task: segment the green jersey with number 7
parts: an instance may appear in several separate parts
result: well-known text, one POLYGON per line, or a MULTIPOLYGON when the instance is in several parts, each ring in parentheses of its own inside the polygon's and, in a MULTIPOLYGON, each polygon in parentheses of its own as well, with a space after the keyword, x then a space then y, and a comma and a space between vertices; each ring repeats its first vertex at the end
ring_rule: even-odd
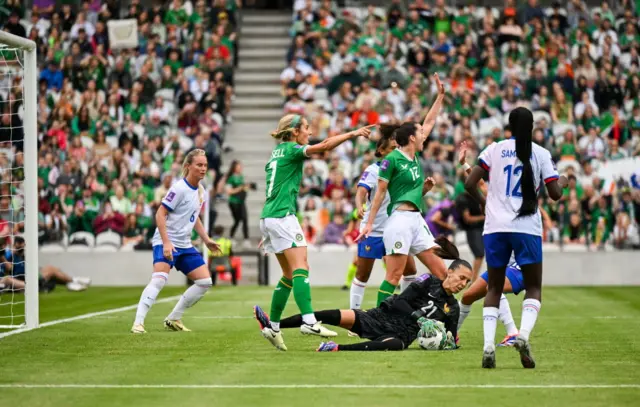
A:
POLYGON ((272 152, 270 159, 265 167, 266 177, 266 201, 261 214, 261 219, 268 218, 282 218, 296 213, 296 202, 303 174, 303 162, 307 157, 305 153, 307 146, 300 145, 294 142, 283 142, 276 147, 272 152))
POLYGON ((419 160, 417 156, 412 159, 408 158, 401 150, 397 149, 387 155, 381 163, 378 179, 388 181, 388 190, 390 198, 390 203, 387 208, 389 216, 401 204, 405 202, 411 203, 424 214, 423 194, 422 194, 424 179, 423 171, 419 160))

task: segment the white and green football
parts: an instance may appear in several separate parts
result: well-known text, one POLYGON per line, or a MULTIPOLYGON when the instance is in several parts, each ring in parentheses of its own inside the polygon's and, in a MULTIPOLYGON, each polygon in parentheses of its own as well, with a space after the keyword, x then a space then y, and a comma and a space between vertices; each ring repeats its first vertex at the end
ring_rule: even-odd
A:
POLYGON ((417 340, 420 347, 425 350, 442 350, 446 348, 447 342, 447 333, 443 323, 439 321, 422 318, 418 321, 421 327, 417 337, 417 340))

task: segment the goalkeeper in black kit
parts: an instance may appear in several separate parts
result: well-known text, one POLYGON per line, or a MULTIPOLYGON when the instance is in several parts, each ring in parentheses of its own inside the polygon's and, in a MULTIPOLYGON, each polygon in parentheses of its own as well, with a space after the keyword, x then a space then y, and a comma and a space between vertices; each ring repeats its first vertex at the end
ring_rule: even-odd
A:
MULTIPOLYGON (((417 337, 420 330, 429 319, 442 322, 447 332, 450 332, 448 348, 454 349, 459 315, 459 304, 453 295, 464 289, 472 278, 472 267, 466 260, 458 259, 452 262, 443 281, 429 274, 422 275, 400 294, 389 297, 378 307, 366 311, 349 309, 345 310, 335 309, 315 312, 316 319, 326 324, 342 327, 370 341, 343 345, 332 342, 322 342, 317 351, 372 351, 403 350, 410 346, 417 337)), ((457 248, 447 240, 438 239, 437 243, 441 246, 442 257, 455 258, 459 256, 457 248)), ((300 327, 303 323, 302 316, 299 314, 280 320, 280 329, 300 327)), ((261 328, 270 325, 269 317, 256 305, 255 314, 261 328)))

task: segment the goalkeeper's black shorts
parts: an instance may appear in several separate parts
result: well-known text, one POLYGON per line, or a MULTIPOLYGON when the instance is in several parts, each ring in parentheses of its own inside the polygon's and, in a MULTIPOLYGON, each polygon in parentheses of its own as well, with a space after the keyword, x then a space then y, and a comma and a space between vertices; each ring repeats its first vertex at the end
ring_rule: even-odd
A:
POLYGON ((384 311, 379 308, 374 308, 366 311, 360 310, 354 310, 355 314, 355 322, 352 331, 357 334, 362 338, 372 340, 382 340, 392 338, 396 338, 402 341, 405 349, 416 339, 419 327, 416 322, 384 311))

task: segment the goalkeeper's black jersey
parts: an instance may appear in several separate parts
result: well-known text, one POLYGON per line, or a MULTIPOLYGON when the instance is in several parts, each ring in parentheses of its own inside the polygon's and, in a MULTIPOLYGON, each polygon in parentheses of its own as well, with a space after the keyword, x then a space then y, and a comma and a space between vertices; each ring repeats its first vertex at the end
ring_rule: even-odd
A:
POLYGON ((451 332, 455 338, 457 334, 457 325, 460 312, 458 302, 453 295, 447 294, 443 288, 441 280, 428 274, 422 275, 399 295, 393 295, 380 304, 380 310, 405 317, 409 317, 413 314, 415 318, 421 316, 426 318, 440 321, 444 323, 447 330, 451 332))

